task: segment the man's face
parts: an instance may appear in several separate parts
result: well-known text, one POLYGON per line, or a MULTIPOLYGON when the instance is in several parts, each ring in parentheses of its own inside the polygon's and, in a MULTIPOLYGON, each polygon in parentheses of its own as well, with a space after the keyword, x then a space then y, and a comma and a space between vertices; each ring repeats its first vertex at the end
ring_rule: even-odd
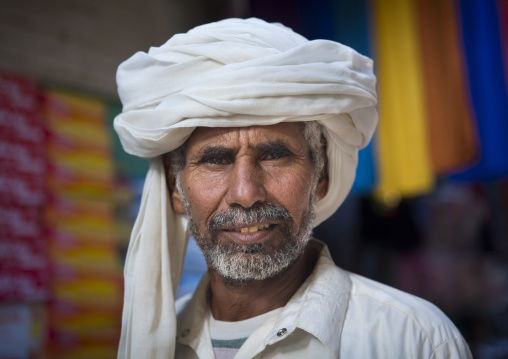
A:
POLYGON ((173 204, 176 210, 189 216, 191 233, 202 250, 209 265, 225 278, 240 281, 256 279, 261 280, 274 276, 292 263, 304 249, 310 237, 314 215, 312 201, 316 185, 314 169, 307 143, 303 135, 303 125, 298 123, 282 123, 277 125, 234 128, 197 128, 187 141, 186 164, 180 174, 181 196, 177 191, 173 192, 173 204))

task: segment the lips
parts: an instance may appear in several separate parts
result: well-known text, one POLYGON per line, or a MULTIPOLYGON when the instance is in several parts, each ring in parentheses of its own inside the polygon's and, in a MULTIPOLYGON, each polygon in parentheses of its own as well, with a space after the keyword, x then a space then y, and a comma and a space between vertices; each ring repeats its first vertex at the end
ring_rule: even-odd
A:
POLYGON ((246 233, 249 232, 256 232, 265 229, 269 228, 270 225, 268 224, 261 224, 263 225, 252 226, 237 228, 232 229, 236 232, 246 233))
POLYGON ((236 225, 220 231, 230 239, 228 240, 232 240, 238 244, 250 244, 264 241, 268 239, 273 235, 273 231, 277 226, 277 224, 271 223, 258 224, 250 223, 251 224, 243 223, 237 223, 236 225))

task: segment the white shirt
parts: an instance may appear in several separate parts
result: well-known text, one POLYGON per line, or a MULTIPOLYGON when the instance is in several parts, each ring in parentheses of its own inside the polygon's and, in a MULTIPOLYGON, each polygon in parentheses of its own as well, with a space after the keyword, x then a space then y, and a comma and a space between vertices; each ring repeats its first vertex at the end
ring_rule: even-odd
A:
MULTIPOLYGON (((367 359, 378 358, 472 358, 468 345, 450 320, 436 307, 427 301, 336 267, 331 258, 327 248, 323 247, 316 268, 283 309, 254 331, 238 351, 235 358, 320 358, 363 358, 367 359)), ((192 298, 183 298, 177 302, 178 321, 177 330, 176 358, 214 358, 209 329, 207 295, 210 280, 206 273, 192 298)))

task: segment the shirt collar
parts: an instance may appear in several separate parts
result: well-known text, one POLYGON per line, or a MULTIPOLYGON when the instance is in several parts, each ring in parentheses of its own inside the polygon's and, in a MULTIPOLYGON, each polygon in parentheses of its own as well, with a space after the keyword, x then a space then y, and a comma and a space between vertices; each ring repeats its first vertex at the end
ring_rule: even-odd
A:
POLYGON ((323 244, 319 259, 313 272, 288 303, 276 321, 275 326, 282 328, 291 323, 295 326, 313 335, 321 341, 333 355, 339 352, 341 334, 346 314, 351 287, 351 282, 346 272, 336 266, 333 261, 327 247, 323 244))

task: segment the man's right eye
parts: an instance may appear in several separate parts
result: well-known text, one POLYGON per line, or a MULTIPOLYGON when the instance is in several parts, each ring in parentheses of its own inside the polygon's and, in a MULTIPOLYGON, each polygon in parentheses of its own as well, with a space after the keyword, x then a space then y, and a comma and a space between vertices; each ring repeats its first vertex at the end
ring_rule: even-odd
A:
POLYGON ((207 159, 203 162, 210 164, 217 165, 225 165, 231 163, 231 162, 228 158, 222 157, 213 157, 211 158, 207 159))
POLYGON ((233 160, 231 156, 225 155, 215 155, 211 156, 204 156, 197 162, 200 164, 211 165, 218 166, 223 165, 227 165, 233 162, 233 160))

